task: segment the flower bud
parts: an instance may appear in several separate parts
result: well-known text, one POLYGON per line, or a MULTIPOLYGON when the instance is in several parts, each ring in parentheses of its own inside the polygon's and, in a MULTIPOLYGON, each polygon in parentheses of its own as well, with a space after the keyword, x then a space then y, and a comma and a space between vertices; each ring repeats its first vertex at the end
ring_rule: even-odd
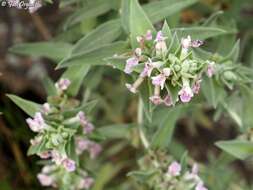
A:
POLYGON ((181 66, 179 64, 175 64, 177 65, 174 65, 174 69, 177 73, 178 72, 181 70, 181 66))
POLYGON ((63 132, 62 135, 62 137, 66 139, 67 137, 68 139, 69 134, 67 132, 63 132))
POLYGON ((236 81, 237 79, 237 77, 234 72, 230 71, 225 71, 223 74, 224 78, 229 81, 236 81))
POLYGON ((208 67, 207 65, 207 69, 206 73, 207 71, 207 76, 210 78, 214 75, 215 71, 215 62, 213 62, 207 61, 208 67))

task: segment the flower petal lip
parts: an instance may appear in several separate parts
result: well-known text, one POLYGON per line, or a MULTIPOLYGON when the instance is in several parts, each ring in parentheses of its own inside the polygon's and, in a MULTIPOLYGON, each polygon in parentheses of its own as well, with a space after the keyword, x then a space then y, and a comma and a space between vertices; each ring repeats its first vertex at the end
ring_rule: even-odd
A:
POLYGON ((176 161, 172 162, 168 168, 168 171, 167 171, 169 175, 174 176, 179 176, 182 168, 181 169, 181 165, 177 162, 176 161))
POLYGON ((127 59, 124 71, 127 75, 128 74, 132 73, 133 69, 137 64, 138 66, 139 61, 137 57, 132 57, 128 59, 127 59))
POLYGON ((151 76, 152 82, 152 84, 156 86, 160 86, 161 88, 162 89, 163 89, 165 84, 166 78, 166 76, 162 73, 156 76, 152 77, 151 76))
POLYGON ((183 103, 185 103, 190 102, 190 101, 194 95, 193 94, 192 89, 188 86, 183 86, 181 90, 180 90, 178 94, 180 95, 180 98, 183 103))

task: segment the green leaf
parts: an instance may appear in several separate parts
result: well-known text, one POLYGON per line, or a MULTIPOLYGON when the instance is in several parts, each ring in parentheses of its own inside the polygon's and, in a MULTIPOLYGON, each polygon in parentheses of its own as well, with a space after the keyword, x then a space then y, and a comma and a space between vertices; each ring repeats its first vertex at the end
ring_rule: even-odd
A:
POLYGON ((41 110, 41 105, 24 99, 14 95, 8 94, 7 97, 8 97, 19 107, 26 113, 30 116, 32 117, 36 114, 35 113, 41 110))
POLYGON ((203 93, 209 104, 211 104, 215 109, 219 103, 223 101, 226 95, 225 91, 222 86, 221 86, 213 79, 211 79, 207 77, 206 76, 202 82, 201 86, 201 90, 203 93))
POLYGON ((236 32, 232 30, 230 31, 228 31, 224 29, 216 27, 209 27, 197 26, 193 26, 195 27, 180 28, 176 28, 171 31, 176 32, 179 38, 184 38, 188 36, 189 35, 194 39, 204 40, 210 38, 218 36, 223 35, 234 33, 236 32))
POLYGON ((57 94, 57 88, 56 90, 55 85, 53 81, 47 76, 45 76, 42 81, 44 87, 46 91, 48 96, 53 96, 57 94))
POLYGON ((72 47, 70 44, 61 42, 37 42, 35 43, 24 43, 18 44, 14 46, 9 49, 10 52, 15 53, 22 55, 25 55, 37 57, 45 57, 51 59, 55 61, 58 61, 62 59, 67 55, 69 54, 72 48, 72 47))
POLYGON ((116 125, 112 125, 101 127, 98 130, 99 134, 100 133, 106 138, 111 139, 115 139, 122 138, 128 139, 130 136, 131 129, 135 127, 137 125, 131 124, 114 124, 116 125))
POLYGON ((166 111, 167 113, 165 117, 160 119, 161 121, 160 125, 152 140, 151 146, 154 148, 164 148, 168 146, 170 142, 174 131, 175 125, 176 122, 178 118, 182 113, 182 111, 183 111, 181 106, 179 106, 172 108, 168 109, 168 108, 163 111, 166 111))
POLYGON ((168 25, 167 21, 165 19, 162 29, 162 33, 168 38, 166 39, 168 42, 168 44, 170 44, 172 39, 172 33, 169 26, 168 25))
POLYGON ((84 65, 80 65, 82 66, 74 66, 67 69, 62 76, 62 78, 66 78, 70 80, 71 82, 71 83, 67 91, 67 93, 73 96, 75 96, 78 92, 81 86, 82 82, 84 78, 87 74, 89 72, 90 66, 84 65))
POLYGON ((157 172, 155 171, 134 171, 130 172, 126 175, 129 176, 133 177, 140 182, 145 182, 147 181, 154 176, 157 172))
POLYGON ((152 122, 152 109, 153 107, 151 102, 150 101, 149 97, 153 96, 152 95, 151 89, 151 85, 149 81, 148 83, 140 86, 139 91, 141 100, 143 104, 143 106, 144 112, 146 117, 149 122, 152 122))
POLYGON ((121 15, 121 22, 122 26, 126 33, 130 33, 129 25, 130 23, 129 24, 130 10, 130 0, 124 0, 120 2, 122 3, 121 7, 122 10, 121 15))
POLYGON ((105 45, 95 50, 88 52, 82 53, 82 54, 71 57, 65 60, 58 65, 57 68, 62 68, 74 66, 86 65, 87 66, 102 65, 106 63, 104 60, 105 59, 109 57, 112 57, 113 55, 118 53, 119 54, 123 53, 126 51, 127 45, 125 42, 117 42, 107 45, 105 45))
POLYGON ((102 167, 98 172, 96 178, 95 184, 93 186, 92 190, 104 190, 105 185, 122 169, 122 166, 118 164, 119 165, 117 165, 106 164, 102 166, 102 167))
POLYGON ((243 103, 242 101, 242 97, 237 96, 237 94, 235 94, 228 97, 227 96, 226 101, 222 102, 222 104, 231 117, 236 123, 239 127, 243 127, 243 120, 242 115, 244 111, 242 107, 243 103))
POLYGON ((225 58, 220 61, 223 62, 227 60, 233 60, 231 61, 236 62, 238 60, 240 52, 240 40, 238 40, 233 47, 226 57, 223 57, 225 58))
POLYGON ((29 156, 40 153, 46 150, 46 145, 45 147, 46 142, 44 139, 42 142, 36 145, 32 146, 30 146, 27 152, 27 156, 29 156))
POLYGON ((64 112, 63 113, 64 117, 72 117, 76 116, 76 114, 80 111, 82 111, 87 114, 95 107, 98 101, 96 100, 95 100, 85 103, 79 107, 77 108, 71 109, 64 112))
POLYGON ((166 87, 165 85, 167 92, 168 90, 168 94, 170 94, 170 97, 171 95, 173 105, 175 105, 178 100, 178 92, 180 91, 180 87, 176 86, 175 87, 170 84, 166 84, 166 87))
POLYGON ((253 143, 248 141, 240 140, 232 140, 228 141, 220 141, 215 143, 216 147, 217 146, 226 152, 230 154, 239 159, 243 160, 251 156, 253 156, 253 143))
POLYGON ((112 20, 105 23, 101 25, 91 32, 78 41, 74 47, 73 46, 72 55, 73 55, 85 52, 87 52, 93 49, 97 49, 97 48, 110 43, 111 42, 112 42, 120 36, 122 30, 121 29, 120 23, 119 19, 115 19, 117 20, 112 20))
POLYGON ((172 37, 170 45, 168 49, 170 52, 176 53, 177 51, 180 47, 180 43, 179 39, 177 35, 177 33, 174 33, 172 37))
POLYGON ((67 145, 66 146, 66 152, 68 157, 73 160, 77 163, 78 166, 79 164, 79 158, 76 152, 76 145, 74 137, 72 137, 69 141, 67 145))
POLYGON ((130 9, 129 24, 130 28, 131 40, 132 48, 134 48, 138 47, 138 43, 136 39, 137 36, 140 36, 146 34, 147 30, 153 30, 154 32, 154 28, 151 22, 148 18, 147 16, 138 2, 138 0, 131 0, 130 3, 130 9))
POLYGON ((142 7, 150 19, 152 23, 156 23, 161 20, 166 18, 169 16, 181 11, 186 8, 198 2, 198 0, 164 0, 160 1, 155 1, 147 4, 142 7))
POLYGON ((210 17, 206 19, 202 25, 203 26, 209 26, 213 23, 216 22, 217 18, 225 13, 223 12, 225 11, 220 11, 222 10, 215 12, 210 16, 210 17))
POLYGON ((71 15, 69 17, 65 23, 64 25, 64 29, 66 29, 69 27, 79 23, 82 21, 84 21, 86 19, 94 18, 109 11, 109 10, 113 8, 113 4, 109 2, 112 0, 93 0, 93 1, 88 3, 84 5, 84 7, 79 9, 76 11, 71 15))

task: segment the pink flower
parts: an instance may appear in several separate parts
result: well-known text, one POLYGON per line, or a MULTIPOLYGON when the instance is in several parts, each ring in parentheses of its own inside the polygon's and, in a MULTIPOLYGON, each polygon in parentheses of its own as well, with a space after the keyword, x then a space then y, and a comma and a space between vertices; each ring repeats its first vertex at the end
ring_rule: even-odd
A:
POLYGON ((173 105, 172 98, 169 94, 167 95, 166 96, 163 101, 165 105, 169 107, 173 105))
POLYGON ((53 185, 54 181, 52 177, 41 173, 40 172, 37 176, 37 177, 40 182, 42 186, 49 186, 53 185))
POLYGON ((84 113, 85 112, 80 111, 79 113, 78 111, 77 117, 79 120, 80 123, 84 128, 86 124, 87 125, 88 122, 86 117, 84 113))
POLYGON ((153 37, 152 35, 152 31, 150 30, 148 30, 145 36, 145 38, 147 41, 151 41, 153 37))
POLYGON ((50 105, 49 103, 44 103, 42 107, 42 110, 44 114, 48 114, 50 111, 51 110, 50 105))
POLYGON ((143 70, 140 75, 142 77, 146 77, 146 76, 150 77, 152 72, 154 68, 159 68, 162 64, 162 62, 151 62, 153 61, 149 58, 147 62, 146 62, 143 70))
POLYGON ((174 161, 175 162, 172 162, 170 166, 168 168, 168 174, 171 176, 179 176, 181 171, 181 166, 178 162, 174 161))
POLYGON ((179 92, 178 94, 180 95, 180 98, 183 103, 186 103, 190 101, 193 96, 193 94, 192 89, 188 86, 183 86, 183 87, 179 92))
POLYGON ((194 94, 198 94, 200 90, 201 85, 201 81, 203 80, 197 80, 194 84, 192 88, 192 90, 194 94))
POLYGON ((83 130, 84 134, 88 134, 92 133, 94 129, 94 125, 92 123, 88 122, 83 128, 83 130))
POLYGON ((191 46, 191 38, 188 34, 187 38, 182 38, 181 40, 181 44, 184 49, 189 49, 191 46))
POLYGON ((126 62, 126 63, 124 71, 126 74, 129 74, 133 72, 133 68, 137 65, 138 65, 139 61, 137 57, 133 57, 129 58, 126 62))
POLYGON ((149 98, 149 99, 152 103, 156 105, 160 105, 163 101, 161 97, 157 95, 155 95, 150 97, 149 98))
POLYGON ((212 62, 208 61, 207 72, 207 76, 210 78, 214 75, 215 71, 215 62, 212 62))
POLYGON ((156 51, 156 53, 159 57, 160 56, 166 53, 167 51, 167 46, 165 41, 166 39, 167 38, 163 36, 162 31, 159 31, 157 34, 155 41, 156 43, 155 47, 156 51))
POLYGON ((71 83, 70 80, 66 79, 60 79, 55 85, 58 90, 63 91, 67 90, 71 83))
POLYGON ((164 38, 162 31, 158 31, 156 37, 155 42, 163 41, 167 38, 165 36, 164 38))
POLYGON ((54 165, 45 165, 42 169, 42 173, 44 174, 48 174, 55 170, 57 167, 54 165))
POLYGON ((91 143, 92 142, 86 139, 78 138, 76 138, 76 150, 77 154, 81 154, 84 150, 88 150, 91 143))
POLYGON ((49 151, 46 151, 39 153, 38 156, 43 159, 47 159, 51 157, 51 152, 49 151))
POLYGON ((64 158, 63 157, 58 151, 54 150, 51 151, 52 161, 56 163, 56 165, 60 165, 62 162, 64 158))
POLYGON ((167 51, 167 46, 165 41, 158 41, 155 46, 157 56, 161 56, 165 54, 167 51))
POLYGON ((89 147, 90 158, 91 157, 93 159, 97 157, 100 153, 102 150, 102 148, 99 144, 95 143, 91 143, 89 147))
POLYGON ((150 59, 149 58, 148 62, 146 62, 143 70, 140 75, 142 77, 146 77, 146 76, 150 77, 152 72, 154 68, 152 65, 152 60, 150 59))
POLYGON ((209 190, 204 186, 203 182, 199 182, 196 187, 195 190, 209 190))
POLYGON ((90 189, 91 187, 94 183, 94 179, 90 177, 85 177, 87 178, 82 179, 80 182, 78 187, 81 189, 90 189))
POLYGON ((40 112, 36 112, 38 113, 35 113, 34 119, 28 118, 26 121, 32 131, 36 132, 40 132, 47 127, 46 126, 46 125, 41 113, 40 112))
POLYGON ((152 78, 152 84, 156 86, 160 86, 161 88, 162 89, 163 89, 165 84, 166 78, 167 77, 170 75, 170 70, 169 68, 165 68, 162 73, 154 77, 150 77, 152 78))
POLYGON ((193 40, 192 41, 191 36, 188 35, 187 38, 182 38, 181 40, 181 44, 184 49, 189 49, 191 47, 195 47, 193 48, 200 47, 202 44, 203 46, 203 41, 199 40, 193 40))
POLYGON ((198 164, 194 163, 193 167, 192 168, 192 174, 198 175, 199 169, 198 164))
POLYGON ((194 40, 191 42, 191 46, 195 48, 200 47, 202 45, 203 45, 204 42, 200 40, 194 40))
POLYGON ((29 12, 32 13, 36 12, 38 9, 42 7, 41 1, 39 0, 29 0, 29 12))
POLYGON ((62 162, 62 164, 64 167, 68 172, 72 172, 76 170, 76 165, 75 161, 72 160, 68 158, 65 158, 62 162))
POLYGON ((141 48, 136 48, 135 50, 135 54, 137 58, 141 56, 142 52, 141 48))

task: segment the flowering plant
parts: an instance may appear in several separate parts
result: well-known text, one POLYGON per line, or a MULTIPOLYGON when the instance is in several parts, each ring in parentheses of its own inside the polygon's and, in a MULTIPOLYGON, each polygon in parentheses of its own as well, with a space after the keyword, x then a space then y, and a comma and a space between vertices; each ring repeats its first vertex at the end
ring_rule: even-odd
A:
MULTIPOLYGON (((42 159, 46 161, 41 173, 37 175, 38 179, 43 186, 51 186, 56 188, 77 189, 89 189, 93 184, 94 180, 79 162, 79 156, 86 152, 89 154, 88 158, 95 159, 102 150, 101 145, 96 142, 96 136, 95 128, 92 123, 90 123, 84 112, 89 111, 94 106, 94 102, 86 103, 85 102, 81 103, 67 94, 67 91, 72 82, 67 79, 61 78, 55 85, 53 95, 48 97, 48 101, 42 105, 36 105, 32 111, 27 112, 33 117, 26 120, 26 121, 31 130, 38 134, 30 141, 31 145, 28 151, 28 155, 36 154, 42 159)), ((26 103, 19 99, 14 96, 10 95, 10 98, 17 102, 18 105, 24 106, 28 106, 33 103, 26 103)))
MULTIPOLYGON (((252 81, 252 72, 245 66, 239 63, 240 43, 233 40, 225 52, 212 50, 214 45, 219 46, 224 45, 215 39, 219 37, 225 40, 236 32, 232 24, 217 21, 219 14, 210 16, 206 21, 197 26, 181 27, 170 27, 168 16, 171 16, 169 10, 174 14, 191 5, 196 4, 197 0, 171 1, 172 5, 166 0, 152 2, 141 6, 138 0, 109 1, 105 0, 96 0, 89 3, 87 8, 82 7, 68 17, 63 27, 64 32, 81 23, 82 18, 91 19, 89 9, 97 11, 95 17, 112 10, 109 21, 103 23, 80 38, 72 35, 74 39, 63 39, 53 42, 42 42, 16 45, 10 49, 12 52, 25 55, 37 55, 49 58, 57 62, 56 69, 66 69, 60 79, 54 85, 49 78, 45 85, 48 93, 47 102, 42 105, 28 101, 13 95, 8 96, 31 117, 26 120, 29 127, 36 135, 31 141, 31 145, 28 151, 28 155, 38 155, 43 161, 44 166, 37 176, 42 185, 66 190, 91 189, 95 190, 110 189, 185 190, 203 190, 212 189, 223 190, 228 187, 237 190, 237 182, 223 180, 218 188, 212 180, 219 181, 218 173, 226 167, 228 163, 237 158, 243 160, 251 157, 253 153, 252 130, 253 123, 249 116, 251 112, 245 102, 253 97, 250 88, 252 81), (219 167, 216 162, 211 159, 206 164, 197 164, 193 155, 173 137, 174 128, 182 124, 176 124, 181 118, 189 131, 200 123, 208 128, 210 123, 208 117, 204 116, 206 112, 214 114, 216 120, 227 114, 242 129, 236 140, 216 141, 215 145, 236 158, 232 158, 223 152, 218 159, 219 167), (86 102, 89 97, 99 100, 92 118, 96 117, 96 123, 107 126, 97 127, 90 122, 90 112, 96 101, 86 102), (120 152, 130 147, 136 149, 136 154, 124 162, 120 152), (128 170, 124 173, 131 178, 121 179, 122 183, 116 185, 113 179, 123 168, 128 170), (106 147, 102 152, 101 140, 106 142, 106 147), (85 91, 82 102, 79 98, 84 87, 85 91), (126 89, 134 94, 125 98, 128 93, 126 89), (103 166, 105 162, 111 162, 112 165, 103 166), (107 125, 111 121, 116 124, 107 125), (101 158, 97 157, 101 151, 101 158), (238 109, 242 111, 240 115, 238 109)), ((77 1, 70 2, 62 1, 61 7, 75 7, 77 1)), ((231 170, 227 169, 226 178, 233 179, 229 174, 231 170)), ((206 157, 216 155, 206 151, 206 157)), ((244 180, 241 185, 246 187, 244 180)))

